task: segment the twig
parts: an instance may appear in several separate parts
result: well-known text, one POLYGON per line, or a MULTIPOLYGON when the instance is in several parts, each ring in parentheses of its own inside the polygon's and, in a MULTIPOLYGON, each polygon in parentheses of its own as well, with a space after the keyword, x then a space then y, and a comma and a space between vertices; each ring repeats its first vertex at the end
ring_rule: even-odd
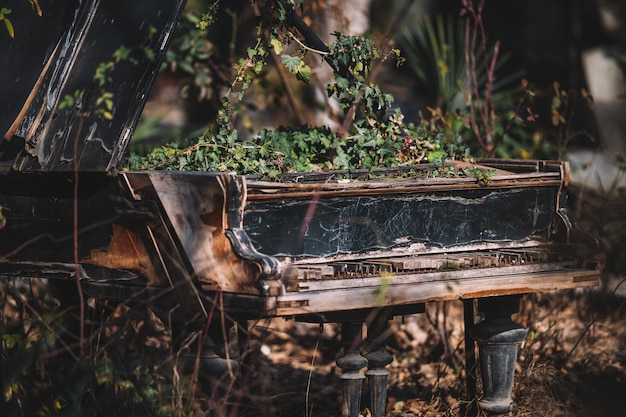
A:
POLYGON ((204 345, 208 336, 209 327, 213 317, 217 303, 218 292, 216 293, 210 310, 208 316, 206 320, 206 325, 203 331, 203 336, 196 342, 198 343, 196 352, 196 356, 194 362, 194 366, 191 379, 190 386, 190 392, 194 392, 197 381, 199 374, 200 363, 200 359, 204 345))
POLYGON ((474 6, 474 0, 463 0, 463 11, 466 15, 465 37, 466 91, 470 98, 467 103, 469 107, 471 127, 481 148, 486 152, 488 156, 492 156, 495 149, 494 143, 496 116, 493 101, 493 84, 495 80, 495 67, 499 51, 499 41, 494 46, 492 57, 488 60, 486 36, 482 18, 482 14, 484 6, 484 0, 479 0, 477 7, 474 6), (476 55, 475 50, 480 33, 481 48, 485 61, 485 70, 487 79, 484 88, 484 97, 481 98, 476 67, 476 55), (479 103, 477 115, 473 105, 474 100, 479 103), (479 121, 485 132, 480 132, 479 121))
POLYGON ((311 52, 313 52, 319 55, 324 56, 330 55, 330 51, 326 50, 321 50, 315 49, 306 45, 295 36, 291 31, 287 31, 287 33, 292 39, 298 43, 300 47, 311 52))
POLYGON ((317 35, 302 19, 295 11, 293 5, 284 0, 277 0, 287 12, 286 20, 288 24, 296 29, 303 37, 310 48, 317 51, 327 54, 331 53, 326 45, 317 35))
MULTIPOLYGON (((401 21, 408 15, 408 11, 413 4, 413 0, 412 0, 405 3, 403 8, 398 16, 392 20, 387 28, 386 33, 381 44, 381 49, 389 45, 393 38, 394 33, 401 24, 401 21)), ((338 133, 340 137, 345 137, 348 133, 354 121, 356 112, 361 103, 361 100, 356 100, 352 104, 347 113, 343 123, 338 133)), ((367 75, 366 84, 369 84, 373 79, 380 65, 380 60, 372 62, 370 70, 367 75)), ((386 52, 382 54, 384 56, 386 52)))
MULTIPOLYGON (((576 342, 566 357, 566 362, 568 362, 571 356, 591 327, 600 317, 602 313, 598 312, 588 325, 583 330, 580 335, 576 342)), ((619 282, 619 283, 611 292, 612 295, 615 295, 620 286, 626 282, 626 278, 619 282)))
MULTIPOLYGON (((269 54, 275 65, 279 78, 284 89, 290 106, 299 125, 302 126, 306 124, 306 120, 299 108, 293 90, 285 72, 282 63, 269 43, 270 37, 266 29, 263 34, 266 46, 269 52, 269 54)), ((253 9, 256 16, 260 18, 261 13, 257 4, 253 2, 253 9)))
MULTIPOLYGON (((50 233, 42 233, 22 243, 17 247, 5 254, 0 255, 0 261, 5 261, 18 254, 27 247, 41 239, 47 238, 52 243, 58 244, 74 238, 74 234, 57 238, 50 233)), ((77 231, 80 234, 104 225, 110 224, 121 217, 117 215, 109 218, 89 225, 77 231)))
POLYGON ((305 417, 309 417, 309 412, 312 411, 312 405, 310 411, 309 408, 310 389, 311 383, 312 375, 314 367, 315 357, 316 357, 320 341, 319 337, 316 343, 311 362, 311 368, 308 375, 306 391, 305 396, 305 417))
MULTIPOLYGON (((78 361, 79 357, 75 355, 72 349, 57 333, 57 332, 50 324, 54 320, 45 320, 37 310, 31 306, 29 302, 23 300, 19 293, 13 291, 10 286, 6 286, 6 294, 11 293, 15 301, 20 303, 25 309, 29 310, 31 314, 35 316, 39 322, 45 326, 51 332, 56 335, 56 340, 58 340, 65 349, 74 359, 78 361)), ((62 310, 57 316, 63 316, 66 310, 62 310)), ((23 318, 19 321, 24 322, 23 318)))
POLYGON ((79 195, 79 168, 78 145, 84 122, 84 118, 81 114, 78 128, 74 139, 73 148, 73 166, 74 174, 73 207, 74 212, 73 215, 73 252, 75 268, 75 278, 79 300, 80 316, 80 333, 79 337, 80 357, 84 357, 84 338, 85 316, 85 302, 82 289, 79 259, 79 253, 78 249, 79 241, 79 221, 78 217, 79 195))
POLYGON ((222 332, 222 336, 224 343, 225 354, 227 362, 227 367, 231 381, 235 380, 235 375, 232 368, 230 354, 230 349, 228 343, 229 338, 226 332, 225 313, 223 297, 223 292, 218 290, 219 298, 219 305, 221 328, 222 332))

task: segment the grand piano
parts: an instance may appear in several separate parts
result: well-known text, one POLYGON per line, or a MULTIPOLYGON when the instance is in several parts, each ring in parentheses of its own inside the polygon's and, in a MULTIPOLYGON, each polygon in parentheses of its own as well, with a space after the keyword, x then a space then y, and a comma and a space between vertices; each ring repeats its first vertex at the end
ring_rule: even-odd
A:
MULTIPOLYGON (((520 295, 535 292, 598 286, 599 273, 593 258, 596 240, 580 231, 567 209, 568 163, 555 161, 480 160, 454 163, 495 172, 486 185, 475 178, 429 178, 430 165, 372 171, 347 171, 289 174, 278 183, 226 172, 120 171, 120 165, 185 1, 143 0, 134 2, 50 0, 41 18, 24 5, 16 5, 13 16, 20 16, 15 38, 0 50, 0 71, 4 85, 0 117, 0 207, 3 223, 0 232, 0 276, 45 278, 52 282, 79 282, 84 297, 159 306, 164 311, 178 310, 180 331, 201 333, 201 371, 218 379, 236 365, 214 353, 233 324, 239 326, 240 344, 246 343, 247 320, 282 316, 313 323, 341 322, 343 353, 337 362, 344 391, 344 414, 358 416, 363 379, 369 380, 372 416, 385 415, 387 369, 392 357, 385 349, 386 323, 392 316, 422 313, 426 302, 464 299, 468 369, 473 367, 474 343, 478 343, 483 390, 479 403, 481 410, 497 415, 512 410, 511 390, 517 347, 527 332, 509 318, 517 311, 520 295), (364 327, 374 348, 361 353, 364 327), (121 44, 133 60, 115 60, 121 44), (485 318, 474 324, 475 305, 485 318), (115 62, 107 69, 101 63, 115 62)), ((470 401, 476 396, 474 385, 468 384, 470 401)))

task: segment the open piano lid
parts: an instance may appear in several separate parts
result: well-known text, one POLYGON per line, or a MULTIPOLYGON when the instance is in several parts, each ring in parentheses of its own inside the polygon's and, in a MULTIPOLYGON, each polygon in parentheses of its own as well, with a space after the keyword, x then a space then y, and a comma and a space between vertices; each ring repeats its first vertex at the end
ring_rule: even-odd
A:
POLYGON ((185 0, 138 0, 131 2, 120 0, 52 0, 40 2, 42 11, 41 17, 24 0, 14 0, 3 4, 12 10, 10 17, 15 29, 15 39, 10 39, 7 32, 0 31, 0 76, 4 90, 0 97, 0 166, 3 171, 36 172, 104 172, 113 175, 117 172, 160 65, 170 37, 184 7, 185 0))

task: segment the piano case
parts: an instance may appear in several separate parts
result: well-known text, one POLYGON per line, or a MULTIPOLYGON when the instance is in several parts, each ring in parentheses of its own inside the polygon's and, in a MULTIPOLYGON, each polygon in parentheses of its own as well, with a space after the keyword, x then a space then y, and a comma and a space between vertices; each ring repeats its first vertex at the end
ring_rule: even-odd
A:
POLYGON ((434 300, 468 298, 597 285, 599 273, 586 256, 591 240, 582 241, 566 209, 567 163, 546 161, 485 160, 464 162, 474 168, 496 171, 486 185, 473 178, 431 178, 427 173, 434 168, 428 165, 385 170, 290 174, 275 184, 229 173, 185 172, 119 172, 120 165, 184 2, 154 1, 122 2, 53 0, 42 19, 28 9, 14 11, 24 19, 15 29, 31 27, 28 37, 20 33, 0 55, 0 71, 8 92, 0 96, 0 127, 5 136, 0 145, 0 203, 6 224, 0 231, 0 272, 6 275, 25 275, 72 279, 78 272, 89 296, 136 300, 154 291, 192 311, 206 313, 206 305, 217 292, 223 293, 232 314, 244 317, 304 316, 385 306, 404 306, 434 300), (96 76, 105 62, 116 62, 101 83, 96 76), (110 93, 111 104, 100 108, 96 98, 110 93), (117 59, 121 44, 132 60, 117 59))

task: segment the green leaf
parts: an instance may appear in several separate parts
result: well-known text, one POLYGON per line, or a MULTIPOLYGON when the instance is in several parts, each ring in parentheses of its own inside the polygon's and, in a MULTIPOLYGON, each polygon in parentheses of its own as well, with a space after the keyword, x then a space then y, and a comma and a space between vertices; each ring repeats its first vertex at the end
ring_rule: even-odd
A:
POLYGON ((29 2, 31 5, 31 6, 35 12, 39 15, 37 16, 42 16, 42 10, 39 4, 39 1, 37 0, 29 0, 29 2))
POLYGON ((115 50, 113 54, 113 57, 116 62, 120 62, 121 61, 129 58, 130 54, 132 51, 131 49, 122 45, 115 50))
POLYGON ((281 54, 283 50, 283 46, 282 42, 278 39, 277 38, 273 38, 270 40, 270 44, 276 54, 279 55, 281 54))
POLYGON ((113 114, 111 112, 107 111, 102 111, 101 114, 104 119, 108 120, 112 120, 113 118, 113 114))
POLYGON ((343 153, 342 153, 340 154, 339 154, 333 158, 333 164, 339 168, 340 169, 349 167, 350 165, 349 159, 347 154, 343 153))
POLYGON ((297 75, 297 71, 301 63, 301 58, 297 56, 292 56, 285 54, 284 53, 281 57, 282 63, 286 66, 289 71, 297 75))
POLYGON ((348 88, 349 86, 349 81, 348 79, 343 77, 337 76, 336 79, 337 88, 340 90, 344 90, 348 88))
POLYGON ((14 38, 15 34, 14 32, 14 28, 10 20, 9 20, 5 18, 4 21, 6 27, 9 35, 12 38, 14 38))
POLYGON ((6 345, 7 348, 10 349, 14 347, 16 343, 16 339, 11 335, 8 334, 4 334, 2 337, 3 340, 6 345))
POLYGON ((311 68, 302 61, 301 61, 299 66, 297 70, 297 78, 303 81, 308 84, 310 80, 310 78, 311 68))
POLYGON ((59 105, 59 109, 63 109, 73 107, 75 103, 75 99, 72 95, 66 94, 63 99, 59 105))

